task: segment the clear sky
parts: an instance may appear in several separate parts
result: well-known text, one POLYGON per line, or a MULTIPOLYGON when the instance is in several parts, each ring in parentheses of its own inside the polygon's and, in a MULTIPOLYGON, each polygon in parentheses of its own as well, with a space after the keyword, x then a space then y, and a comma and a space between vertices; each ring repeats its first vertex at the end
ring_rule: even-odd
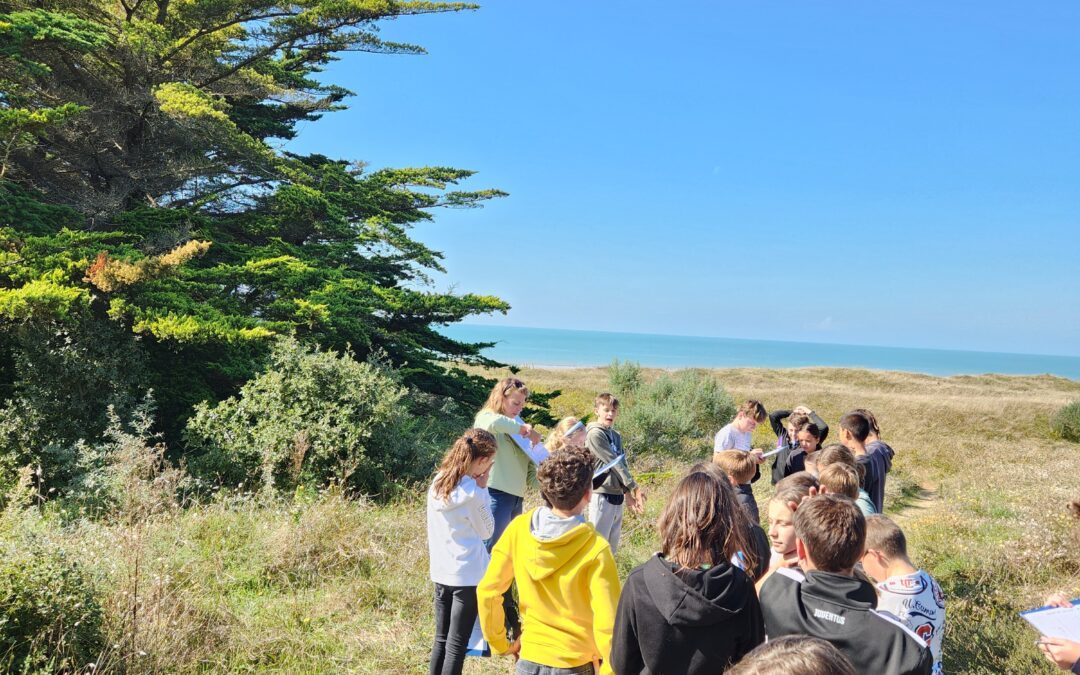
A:
POLYGON ((959 0, 947 2, 611 2, 492 0, 474 12, 406 18, 383 24, 382 37, 424 45, 428 56, 349 55, 328 69, 326 78, 357 92, 348 109, 306 125, 286 149, 368 161, 373 167, 445 165, 477 170, 463 188, 499 187, 511 194, 478 210, 438 211, 435 222, 418 227, 413 234, 445 255, 448 274, 435 276, 434 288, 499 295, 514 306, 508 315, 470 321, 541 327, 1080 355, 1080 39, 1080 2, 1028 3, 959 0))

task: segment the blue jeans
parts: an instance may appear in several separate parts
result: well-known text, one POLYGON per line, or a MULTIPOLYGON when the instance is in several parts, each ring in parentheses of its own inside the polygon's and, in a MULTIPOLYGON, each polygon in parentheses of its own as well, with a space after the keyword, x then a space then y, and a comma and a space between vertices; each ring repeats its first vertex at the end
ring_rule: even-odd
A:
POLYGON ((521 659, 517 662, 515 671, 516 675, 591 675, 595 672, 592 662, 571 668, 563 668, 548 666, 521 659))
MULTIPOLYGON (((512 520, 523 512, 523 498, 494 488, 489 488, 490 506, 494 521, 494 529, 492 537, 484 544, 490 553, 493 547, 512 520)), ((511 586, 503 595, 503 606, 508 637, 512 641, 521 633, 519 612, 511 586)))
POLYGON ((489 488, 490 506, 494 522, 494 530, 491 538, 484 542, 489 553, 493 547, 514 517, 523 514, 523 498, 494 488, 489 488))

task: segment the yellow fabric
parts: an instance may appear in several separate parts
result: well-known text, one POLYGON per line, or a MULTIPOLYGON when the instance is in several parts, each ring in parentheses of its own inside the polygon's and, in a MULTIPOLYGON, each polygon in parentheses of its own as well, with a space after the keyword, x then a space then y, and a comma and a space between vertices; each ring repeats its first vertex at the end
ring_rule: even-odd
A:
POLYGON ((487 487, 500 490, 509 494, 521 497, 525 495, 528 470, 531 460, 509 435, 519 433, 521 425, 505 416, 486 409, 479 412, 474 421, 474 427, 491 432, 496 437, 497 449, 487 487))
POLYGON ((611 673, 609 658, 614 620, 620 589, 616 565, 608 544, 589 523, 582 524, 559 537, 546 541, 537 540, 530 531, 534 509, 513 520, 493 549, 489 566, 477 589, 481 628, 494 653, 503 654, 511 648, 506 635, 502 596, 513 580, 517 582, 522 628, 520 657, 546 666, 568 668, 602 660, 600 674, 611 673))

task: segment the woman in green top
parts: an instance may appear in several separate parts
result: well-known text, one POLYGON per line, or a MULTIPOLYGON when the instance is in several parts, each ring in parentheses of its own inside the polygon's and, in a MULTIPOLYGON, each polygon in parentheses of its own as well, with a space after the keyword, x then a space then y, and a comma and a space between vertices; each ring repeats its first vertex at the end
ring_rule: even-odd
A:
POLYGON ((531 426, 522 422, 519 416, 529 395, 528 389, 519 378, 504 378, 495 385, 483 407, 475 418, 474 427, 488 431, 495 436, 498 449, 488 483, 492 512, 495 522, 494 534, 487 543, 489 552, 512 519, 522 513, 524 495, 529 464, 531 460, 538 464, 547 454, 540 442, 540 436, 531 426), (513 438, 515 434, 522 439, 522 444, 532 447, 528 452, 513 438))

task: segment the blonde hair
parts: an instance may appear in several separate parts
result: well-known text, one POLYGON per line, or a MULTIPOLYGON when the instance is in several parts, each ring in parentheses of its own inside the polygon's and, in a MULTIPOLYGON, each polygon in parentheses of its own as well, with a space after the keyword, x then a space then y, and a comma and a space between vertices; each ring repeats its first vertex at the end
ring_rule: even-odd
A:
POLYGON ((476 428, 467 430, 446 453, 439 467, 433 486, 434 495, 438 500, 446 501, 465 475, 472 461, 481 458, 490 457, 495 454, 497 446, 495 437, 488 431, 476 428))
POLYGON ((738 484, 749 483, 755 473, 756 465, 748 452, 731 449, 713 454, 713 462, 738 484))
POLYGON ((550 432, 545 443, 545 447, 552 452, 568 446, 568 440, 566 436, 568 430, 578 423, 578 418, 572 416, 568 416, 561 419, 550 432))
POLYGON ((529 395, 529 391, 523 381, 514 377, 506 377, 495 384, 482 408, 483 410, 487 410, 498 414, 502 414, 503 405, 512 392, 519 391, 524 391, 527 400, 529 395))
POLYGON ((854 500, 858 498, 860 485, 858 472, 853 468, 841 462, 835 462, 821 469, 818 476, 820 486, 829 492, 842 495, 854 500))

